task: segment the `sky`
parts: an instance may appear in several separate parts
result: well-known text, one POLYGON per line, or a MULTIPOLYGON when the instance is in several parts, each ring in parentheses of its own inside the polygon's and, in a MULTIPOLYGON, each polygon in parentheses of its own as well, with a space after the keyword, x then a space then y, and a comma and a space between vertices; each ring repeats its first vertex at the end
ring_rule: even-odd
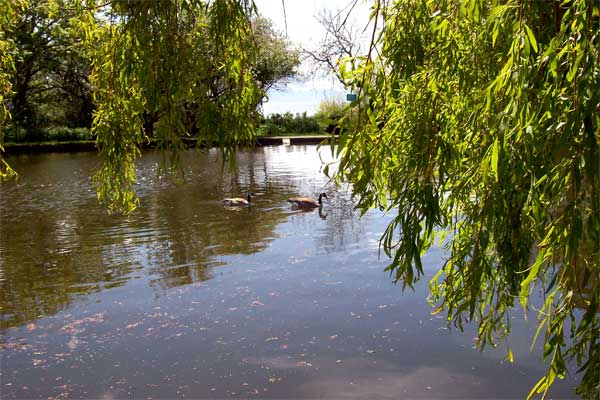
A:
MULTIPOLYGON (((325 33, 315 17, 320 11, 325 9, 336 11, 344 8, 353 0, 285 0, 285 19, 282 0, 254 0, 260 13, 271 20, 276 29, 285 35, 287 22, 287 32, 288 38, 292 43, 305 48, 316 48, 325 33)), ((335 78, 324 76, 290 83, 282 90, 272 90, 268 92, 268 101, 264 103, 263 111, 266 115, 274 113, 283 113, 289 111, 293 113, 299 113, 306 112, 310 115, 316 111, 320 102, 325 99, 345 99, 346 92, 341 84, 335 78)), ((361 2, 355 8, 355 18, 365 23, 368 19, 368 8, 361 2)), ((307 72, 307 66, 302 66, 303 72, 307 72)))

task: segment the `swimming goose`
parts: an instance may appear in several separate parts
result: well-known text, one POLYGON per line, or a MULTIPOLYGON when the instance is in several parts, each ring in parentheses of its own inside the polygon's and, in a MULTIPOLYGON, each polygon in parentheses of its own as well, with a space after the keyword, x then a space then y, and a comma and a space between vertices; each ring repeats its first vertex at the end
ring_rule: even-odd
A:
POLYGON ((254 196, 254 193, 250 192, 247 196, 247 199, 239 198, 226 198, 222 200, 223 204, 226 206, 234 207, 237 206, 247 206, 251 204, 251 196, 254 196))
POLYGON ((286 200, 299 208, 314 208, 322 206, 322 198, 328 198, 326 193, 321 193, 318 198, 318 200, 312 199, 314 198, 302 197, 291 198, 286 200))

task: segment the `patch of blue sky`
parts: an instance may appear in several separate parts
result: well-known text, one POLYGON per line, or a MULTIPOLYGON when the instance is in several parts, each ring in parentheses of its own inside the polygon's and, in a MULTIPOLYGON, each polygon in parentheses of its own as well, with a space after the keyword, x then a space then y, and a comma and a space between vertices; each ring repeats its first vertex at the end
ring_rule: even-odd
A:
MULTIPOLYGON (((325 34, 325 30, 317 21, 316 16, 325 10, 337 11, 347 9, 355 0, 287 0, 255 0, 259 13, 272 21, 275 29, 285 34, 293 44, 301 48, 314 49, 318 46, 325 34)), ((335 78, 317 75, 312 78, 294 81, 285 86, 270 90, 268 94, 268 98, 263 105, 263 113, 267 115, 278 113, 292 112, 293 114, 306 112, 310 115, 314 114, 323 100, 345 100, 347 91, 335 78)), ((362 21, 362 27, 368 19, 368 7, 363 1, 358 0, 358 6, 354 8, 353 19, 362 21)), ((310 75, 310 65, 303 65, 300 69, 301 75, 310 75)))

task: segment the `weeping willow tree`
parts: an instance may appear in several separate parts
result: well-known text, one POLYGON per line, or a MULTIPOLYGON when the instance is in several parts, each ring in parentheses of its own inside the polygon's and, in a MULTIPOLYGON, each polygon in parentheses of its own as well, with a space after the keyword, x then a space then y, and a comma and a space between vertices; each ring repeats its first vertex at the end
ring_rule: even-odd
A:
POLYGON ((536 311, 539 317, 537 336, 543 337, 543 355, 550 367, 529 394, 546 393, 555 379, 564 377, 570 365, 577 365, 580 382, 577 392, 587 398, 600 397, 600 165, 598 141, 600 137, 600 14, 598 1, 395 0, 374 2, 371 22, 375 27, 371 49, 358 68, 344 72, 347 85, 359 89, 360 122, 357 130, 341 137, 339 178, 351 181, 362 211, 375 206, 395 214, 382 239, 382 247, 392 260, 388 268, 401 283, 410 286, 424 274, 421 256, 438 238, 447 247, 447 261, 430 282, 431 300, 437 311, 447 311, 448 321, 461 328, 466 321, 479 325, 478 347, 496 343, 511 332, 510 312, 516 304, 536 311))
POLYGON ((16 173, 3 158, 4 149, 3 144, 3 129, 10 118, 10 114, 5 103, 5 98, 12 93, 12 89, 10 79, 15 69, 15 64, 14 55, 16 51, 12 33, 16 27, 16 23, 18 14, 26 5, 26 1, 13 0, 15 1, 0 2, 0 181, 6 179, 15 177, 16 173))
MULTIPOLYGON (((138 1, 120 0, 46 0, 43 5, 50 19, 57 15, 68 19, 73 35, 81 38, 81 47, 92 64, 90 82, 94 90, 95 111, 92 129, 103 164, 95 177, 99 200, 108 206, 109 211, 130 212, 136 207, 134 162, 140 154, 140 146, 152 136, 165 155, 165 168, 172 169, 179 167, 179 151, 183 146, 182 138, 193 133, 200 143, 221 146, 227 153, 239 145, 251 143, 255 135, 256 109, 264 95, 257 78, 256 43, 252 28, 252 21, 256 11, 252 0, 202 0, 138 1)), ((0 97, 10 93, 10 77, 14 70, 14 60, 10 50, 14 47, 11 36, 22 11, 27 5, 27 0, 0 1, 0 21, 2 32, 0 39, 0 97)), ((0 126, 4 126, 9 115, 3 100, 0 112, 0 126)), ((3 159, 3 178, 13 174, 3 159)))
POLYGON ((152 130, 159 147, 171 156, 166 165, 174 167, 179 165, 178 152, 183 146, 182 137, 190 132, 184 122, 190 115, 199 141, 231 149, 240 144, 249 143, 254 137, 254 112, 263 94, 257 86, 253 69, 255 56, 249 16, 253 13, 253 3, 245 1, 226 1, 178 0, 159 2, 112 0, 109 7, 104 6, 104 18, 98 18, 98 7, 79 3, 82 13, 77 21, 92 54, 93 70, 91 81, 96 89, 94 93, 97 110, 94 118, 93 127, 103 164, 96 177, 99 199, 113 210, 129 212, 135 207, 137 200, 134 192, 135 172, 134 161, 139 155, 140 144, 146 139, 145 116, 153 117, 152 130))

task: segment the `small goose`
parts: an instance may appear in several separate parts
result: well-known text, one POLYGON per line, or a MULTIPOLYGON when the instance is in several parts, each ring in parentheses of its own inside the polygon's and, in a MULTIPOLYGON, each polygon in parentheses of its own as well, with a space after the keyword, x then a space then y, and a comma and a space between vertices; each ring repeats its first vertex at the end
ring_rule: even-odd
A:
POLYGON ((247 196, 247 199, 239 198, 226 198, 222 200, 223 204, 226 206, 234 207, 239 206, 247 206, 251 204, 251 196, 254 196, 254 193, 250 192, 247 196))
POLYGON ((305 197, 301 197, 291 198, 286 201, 290 202, 293 205, 299 208, 316 208, 322 206, 322 198, 328 198, 326 193, 321 193, 318 198, 318 200, 311 198, 305 197))

